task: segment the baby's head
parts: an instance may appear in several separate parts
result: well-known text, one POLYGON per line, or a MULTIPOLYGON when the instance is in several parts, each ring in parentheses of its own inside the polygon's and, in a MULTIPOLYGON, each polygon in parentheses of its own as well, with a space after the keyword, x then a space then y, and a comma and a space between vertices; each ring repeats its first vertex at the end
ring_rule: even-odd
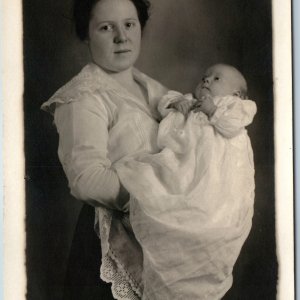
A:
POLYGON ((202 79, 202 82, 198 84, 195 93, 196 98, 199 99, 203 96, 207 95, 211 95, 212 97, 219 96, 223 96, 234 95, 244 99, 247 97, 247 84, 245 79, 243 75, 235 68, 229 65, 223 64, 216 64, 206 70, 205 74, 202 79))

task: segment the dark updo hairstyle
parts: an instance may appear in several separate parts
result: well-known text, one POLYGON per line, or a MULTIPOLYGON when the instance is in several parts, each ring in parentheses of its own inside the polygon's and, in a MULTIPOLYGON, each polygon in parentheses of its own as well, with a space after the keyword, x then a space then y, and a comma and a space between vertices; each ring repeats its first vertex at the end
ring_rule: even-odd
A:
MULTIPOLYGON (((89 23, 91 15, 92 10, 96 4, 102 0, 74 0, 73 13, 74 20, 76 33, 79 39, 83 41, 88 39, 88 35, 89 23)), ((133 3, 136 8, 140 24, 141 24, 141 29, 143 30, 149 17, 149 13, 150 3, 148 0, 128 0, 133 3)))

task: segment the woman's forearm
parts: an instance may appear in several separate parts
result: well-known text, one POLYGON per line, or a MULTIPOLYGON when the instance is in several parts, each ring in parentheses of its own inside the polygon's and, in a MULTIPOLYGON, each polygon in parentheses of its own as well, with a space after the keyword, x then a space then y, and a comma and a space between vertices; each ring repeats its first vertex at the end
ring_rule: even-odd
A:
POLYGON ((111 169, 100 166, 91 166, 78 175, 74 178, 69 181, 71 192, 75 197, 81 200, 86 201, 94 206, 103 205, 113 209, 123 210, 125 205, 128 201, 128 195, 127 191, 123 188, 115 171, 111 169))
POLYGON ((107 149, 108 139, 108 126, 109 122, 106 110, 101 101, 97 99, 82 99, 82 100, 63 105, 57 108, 55 112, 55 122, 59 135, 59 145, 58 154, 68 180, 71 192, 77 199, 86 201, 95 206, 101 205, 122 210, 125 204, 128 200, 128 196, 122 187, 115 171, 111 166, 112 164, 108 157, 107 149))

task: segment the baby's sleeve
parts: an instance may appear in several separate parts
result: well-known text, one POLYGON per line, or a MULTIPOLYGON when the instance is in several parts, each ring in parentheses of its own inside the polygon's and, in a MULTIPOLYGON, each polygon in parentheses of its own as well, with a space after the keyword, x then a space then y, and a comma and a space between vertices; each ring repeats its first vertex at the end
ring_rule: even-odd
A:
POLYGON ((162 98, 158 104, 158 112, 162 115, 160 116, 165 117, 172 111, 174 111, 174 109, 169 107, 170 105, 170 104, 174 103, 183 98, 189 101, 193 101, 193 97, 192 94, 188 94, 184 95, 179 92, 172 90, 170 90, 166 95, 162 97, 162 98))
POLYGON ((250 100, 243 100, 238 97, 228 96, 229 97, 216 98, 215 101, 217 108, 214 114, 210 119, 210 124, 214 126, 216 130, 226 138, 230 138, 234 137, 240 133, 245 127, 252 123, 254 117, 257 111, 256 105, 254 101, 250 100))

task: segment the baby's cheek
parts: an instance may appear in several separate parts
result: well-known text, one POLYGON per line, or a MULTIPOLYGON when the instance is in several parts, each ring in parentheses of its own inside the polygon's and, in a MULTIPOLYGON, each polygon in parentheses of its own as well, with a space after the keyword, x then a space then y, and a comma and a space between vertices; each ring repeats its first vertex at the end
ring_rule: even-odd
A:
POLYGON ((200 99, 201 98, 201 94, 202 86, 200 83, 196 88, 195 91, 195 95, 197 99, 200 99))

